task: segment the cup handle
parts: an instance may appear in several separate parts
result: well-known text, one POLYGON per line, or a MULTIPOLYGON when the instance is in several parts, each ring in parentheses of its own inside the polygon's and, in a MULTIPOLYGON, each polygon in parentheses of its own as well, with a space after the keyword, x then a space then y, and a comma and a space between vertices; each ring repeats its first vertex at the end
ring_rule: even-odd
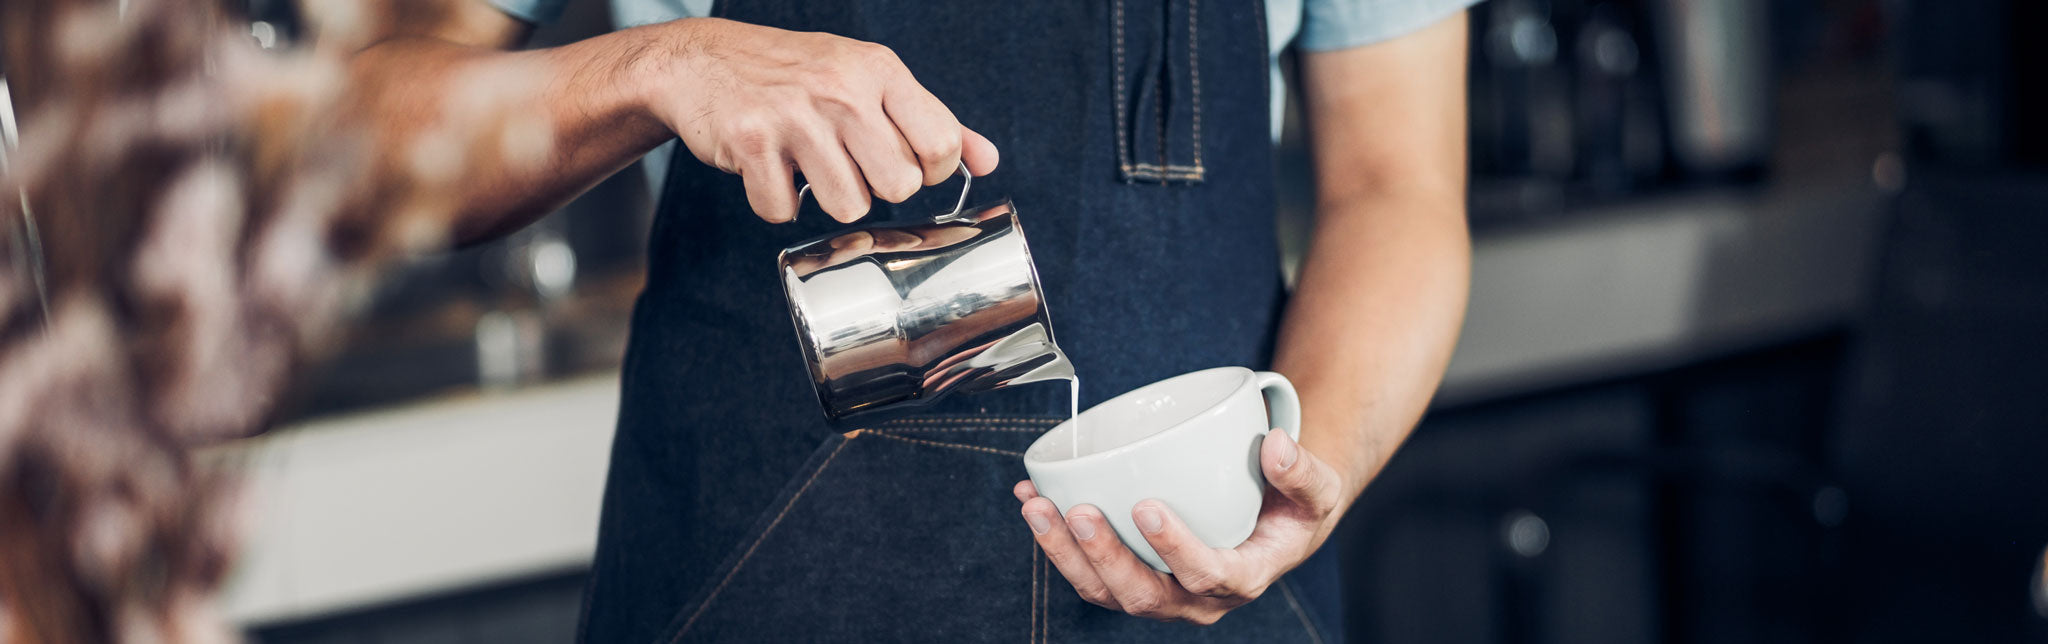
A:
POLYGON ((1269 418, 1269 428, 1278 427, 1284 430, 1292 439, 1299 440, 1300 424, 1300 405, 1296 389, 1285 376, 1276 372, 1262 371, 1256 373, 1254 381, 1261 391, 1265 401, 1269 418))

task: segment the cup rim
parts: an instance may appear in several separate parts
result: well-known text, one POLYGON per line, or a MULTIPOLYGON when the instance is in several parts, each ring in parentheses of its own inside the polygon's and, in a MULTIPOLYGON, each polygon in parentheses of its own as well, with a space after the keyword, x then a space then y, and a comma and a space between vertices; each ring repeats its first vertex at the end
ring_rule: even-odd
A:
POLYGON ((1239 382, 1225 395, 1192 414, 1185 420, 1119 446, 1078 456, 1047 460, 1040 455, 1034 455, 1033 449, 1042 441, 1058 432, 1067 431, 1071 435, 1071 428, 1078 416, 1062 422, 1041 436, 1026 448, 1023 460, 1028 465, 1048 466, 1052 465, 1081 464, 1101 460, 1139 448, 1145 444, 1155 442, 1183 427, 1193 420, 1208 414, 1229 401, 1254 379, 1256 373, 1248 368, 1240 366, 1223 366, 1192 371, 1151 383, 1124 393, 1082 411, 1082 416, 1098 407, 1106 406, 1178 380, 1219 371, 1235 371, 1240 377, 1239 382))

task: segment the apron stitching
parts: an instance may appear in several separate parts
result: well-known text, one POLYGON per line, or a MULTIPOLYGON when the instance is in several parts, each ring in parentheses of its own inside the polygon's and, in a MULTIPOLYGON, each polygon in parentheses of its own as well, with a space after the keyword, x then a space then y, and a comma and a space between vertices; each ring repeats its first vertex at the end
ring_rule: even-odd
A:
POLYGON ((915 438, 906 437, 872 430, 857 430, 856 435, 863 433, 868 433, 878 437, 917 444, 1013 456, 1023 457, 1023 452, 998 449, 973 445, 967 445, 915 438))
POLYGON ((1128 148, 1125 108, 1126 102, 1126 94, 1124 73, 1125 67, 1125 54, 1123 8, 1123 0, 1114 0, 1113 18, 1115 75, 1114 79, 1115 95, 1113 103, 1115 117, 1118 158, 1120 165, 1128 166, 1130 162, 1130 154, 1128 148))
POLYGON ((1200 173, 1206 170, 1197 166, 1178 165, 1158 165, 1143 163, 1139 163, 1128 166, 1132 168, 1150 170, 1160 170, 1172 172, 1179 172, 1200 173))
POLYGON ((1038 639, 1039 626, 1038 617, 1038 594, 1039 576, 1038 558, 1039 548, 1035 541, 1032 546, 1030 563, 1031 569, 1031 607, 1030 612, 1031 628, 1028 640, 1035 644, 1038 639))
POLYGON ((1040 427, 995 427, 973 428, 941 427, 911 427, 870 430, 885 434, 910 433, 947 433, 970 432, 998 432, 1021 433, 1041 432, 1046 428, 1040 427))
POLYGON ((788 513, 820 475, 826 470, 836 457, 854 437, 861 433, 856 431, 840 444, 811 475, 748 548, 734 566, 685 622, 681 628, 669 641, 672 644, 681 640, 693 626, 695 622, 715 600, 726 586, 732 581, 767 537, 771 535, 788 513))
POLYGON ((1198 169, 1183 171, 1176 171, 1162 172, 1151 170, 1144 170, 1139 168, 1152 167, 1147 164, 1139 164, 1135 166, 1121 166, 1122 170, 1132 178, 1141 179, 1168 180, 1174 179, 1187 180, 1198 180, 1203 178, 1203 172, 1198 169))
POLYGON ((987 418, 975 416, 946 417, 901 419, 889 421, 883 425, 918 424, 928 425, 937 424, 956 424, 962 422, 968 422, 981 421, 993 424, 1028 423, 1034 422, 1052 424, 1063 423, 1065 419, 1030 417, 999 417, 987 418))
POLYGON ((1202 155, 1203 143, 1201 137, 1201 125, 1202 111, 1198 38, 1197 19, 1198 0, 1190 0, 1189 17, 1191 89, 1193 104, 1192 128, 1193 132, 1194 161, 1198 173, 1203 166, 1202 155))
MULTIPOLYGON (((1161 43, 1162 52, 1161 63, 1158 68, 1158 78, 1155 84, 1155 116, 1157 132, 1156 136, 1159 162, 1163 165, 1169 163, 1167 156, 1167 140, 1169 132, 1166 111, 1164 107, 1171 73, 1166 52, 1171 49, 1165 41, 1161 43)), ((1171 41, 1167 35, 1170 31, 1162 23, 1161 40, 1171 41)), ((1162 7, 1162 18, 1170 18, 1170 6, 1162 7)))
POLYGON ((905 422, 905 425, 881 425, 870 427, 870 431, 985 431, 985 429, 1019 429, 1023 427, 1052 427, 1068 420, 1047 420, 1047 422, 1024 422, 1024 420, 986 420, 980 423, 973 420, 942 420, 942 422, 905 422))
POLYGON ((1318 644, 1323 644, 1324 641, 1317 628, 1309 618, 1298 601, 1287 580, 1283 577, 1278 584, 1290 606, 1310 636, 1312 641, 1318 644))
POLYGON ((1050 635, 1051 622, 1050 617, 1050 590, 1053 585, 1051 578, 1053 570, 1049 555, 1040 559, 1039 565, 1046 582, 1038 588, 1040 612, 1044 626, 1042 631, 1043 637, 1042 641, 1048 644, 1051 640, 1050 635))
POLYGON ((1202 169, 1189 166, 1161 166, 1140 163, 1120 167, 1128 172, 1142 172, 1156 174, 1166 174, 1185 175, 1199 177, 1206 171, 1202 169))

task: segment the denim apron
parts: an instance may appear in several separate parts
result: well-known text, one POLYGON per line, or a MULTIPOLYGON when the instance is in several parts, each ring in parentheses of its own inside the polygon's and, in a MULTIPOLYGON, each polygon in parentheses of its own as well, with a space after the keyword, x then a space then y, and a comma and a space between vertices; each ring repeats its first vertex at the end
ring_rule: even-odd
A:
MULTIPOLYGON (((1335 642, 1334 573, 1319 557, 1212 627, 1156 623, 1084 603, 1036 546, 1009 490, 1025 476, 1020 454, 1033 439, 1067 416, 1065 383, 1041 383, 951 399, 908 418, 828 425, 812 392, 773 264, 780 248, 843 227, 809 204, 794 224, 769 225, 752 216, 740 179, 703 165, 685 152, 675 158, 651 235, 648 282, 637 304, 623 376, 623 398, 582 636, 587 642, 806 641, 1075 642, 1335 642)), ((828 32, 887 45, 958 117, 1001 147, 1002 168, 975 182, 972 202, 1013 198, 1043 281, 1057 341, 1076 364, 1086 405, 1159 379, 1206 367, 1266 365, 1283 297, 1273 218, 1264 14, 1260 3, 1147 0, 988 2, 977 0, 735 0, 718 4, 713 15, 785 29, 828 32)), ((895 206, 876 200, 872 218, 925 218, 951 208, 955 181, 895 206)))

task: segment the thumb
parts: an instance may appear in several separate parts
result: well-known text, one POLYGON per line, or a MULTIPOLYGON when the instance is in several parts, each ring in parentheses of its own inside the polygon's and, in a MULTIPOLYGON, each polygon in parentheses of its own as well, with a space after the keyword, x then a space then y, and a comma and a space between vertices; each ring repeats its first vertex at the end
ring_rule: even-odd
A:
POLYGON ((1267 481, 1284 496, 1310 510, 1319 518, 1333 511, 1338 501, 1341 483, 1334 468, 1303 448, 1283 430, 1275 429, 1267 433, 1261 448, 1261 465, 1267 481))

